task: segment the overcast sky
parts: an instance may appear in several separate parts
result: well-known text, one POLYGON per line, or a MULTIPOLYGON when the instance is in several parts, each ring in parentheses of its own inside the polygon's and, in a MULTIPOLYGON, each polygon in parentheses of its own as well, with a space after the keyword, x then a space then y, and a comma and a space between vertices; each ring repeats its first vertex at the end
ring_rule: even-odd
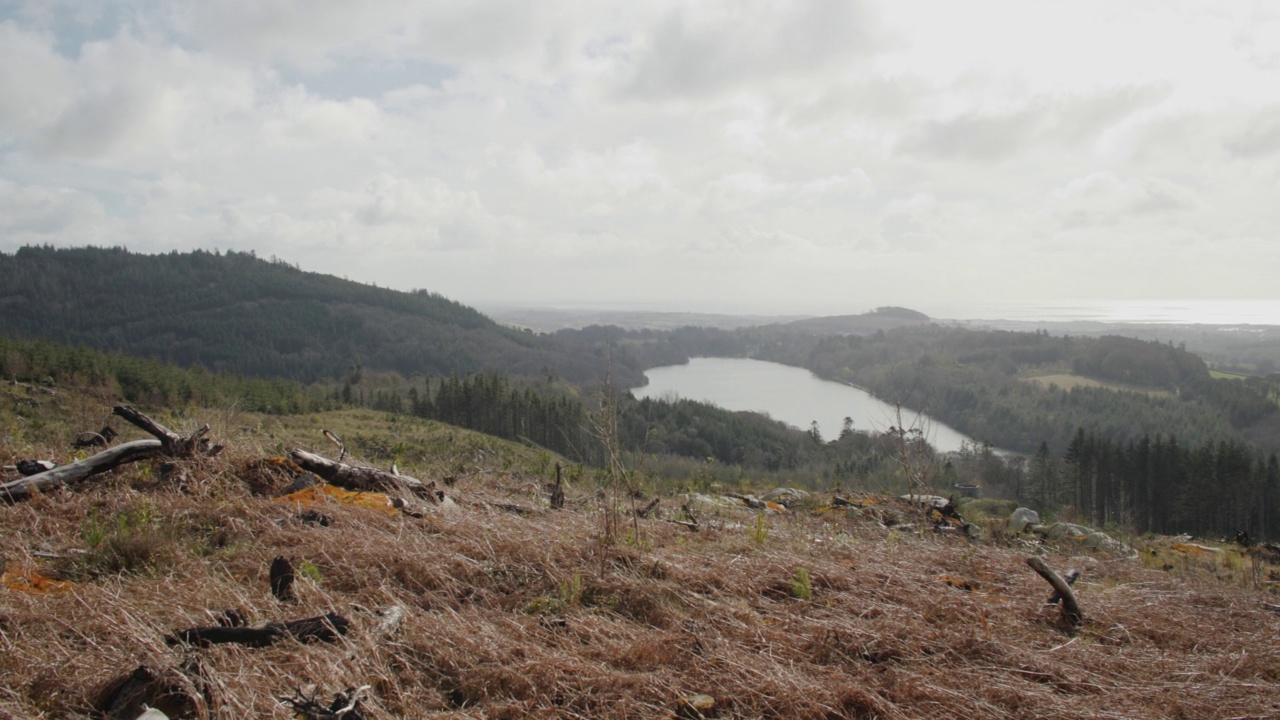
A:
POLYGON ((1100 298, 1280 298, 1280 3, 1144 1, 683 2, 331 0, 0 1, 0 251, 27 244, 120 245, 142 252, 211 248, 243 250, 382 286, 431 289, 466 303, 837 314, 893 303, 939 313, 951 303, 1036 303, 1100 298))

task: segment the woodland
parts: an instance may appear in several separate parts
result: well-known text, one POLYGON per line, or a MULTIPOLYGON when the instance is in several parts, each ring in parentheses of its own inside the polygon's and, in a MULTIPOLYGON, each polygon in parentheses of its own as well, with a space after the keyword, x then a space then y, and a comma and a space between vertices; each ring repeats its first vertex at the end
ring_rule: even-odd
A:
POLYGON ((1276 453, 1280 448, 1279 384, 1275 376, 1215 377, 1202 358, 1172 343, 1117 336, 1090 337, 944 326, 903 308, 885 308, 863 316, 726 330, 689 327, 663 331, 601 326, 539 334, 500 326, 475 310, 426 291, 405 293, 302 271, 282 261, 232 251, 139 255, 123 249, 34 247, 0 257, 0 373, 10 381, 55 387, 70 384, 98 387, 107 406, 116 399, 158 407, 226 407, 283 415, 362 407, 385 413, 436 420, 541 448, 592 468, 607 463, 591 421, 605 403, 616 409, 618 443, 634 465, 691 487, 782 475, 811 487, 901 487, 900 456, 908 438, 846 430, 830 439, 750 413, 733 413, 692 401, 635 401, 624 389, 643 382, 643 370, 700 356, 749 357, 808 368, 821 377, 856 384, 910 412, 922 410, 979 441, 959 454, 932 457, 929 480, 942 493, 964 482, 1043 510, 1068 512, 1099 525, 1115 523, 1141 531, 1233 534, 1244 529, 1258 537, 1275 537, 1280 524, 1276 453), (1037 378, 1080 379, 1069 387, 1037 378))

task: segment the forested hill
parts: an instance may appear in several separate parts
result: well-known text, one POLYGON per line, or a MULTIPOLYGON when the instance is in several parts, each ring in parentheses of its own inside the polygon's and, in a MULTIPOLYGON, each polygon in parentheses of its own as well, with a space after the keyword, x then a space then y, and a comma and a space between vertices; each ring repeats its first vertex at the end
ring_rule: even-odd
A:
MULTIPOLYGON (((120 248, 78 248, 24 247, 12 255, 0 254, 0 334, 43 339, 156 358, 169 362, 260 376, 287 377, 306 382, 344 376, 354 367, 431 375, 489 370, 532 376, 548 373, 579 382, 600 376, 607 367, 601 353, 583 351, 585 339, 571 335, 540 337, 500 326, 476 310, 428 291, 401 292, 304 271, 282 261, 261 259, 250 253, 196 251, 158 255, 136 254, 120 248)), ((635 374, 621 358, 613 371, 625 381, 635 374)))
POLYGON ((830 316, 801 319, 784 324, 785 328, 821 335, 837 334, 846 335, 864 335, 895 328, 930 324, 930 318, 925 314, 905 308, 892 306, 878 307, 870 312, 857 315, 830 316))

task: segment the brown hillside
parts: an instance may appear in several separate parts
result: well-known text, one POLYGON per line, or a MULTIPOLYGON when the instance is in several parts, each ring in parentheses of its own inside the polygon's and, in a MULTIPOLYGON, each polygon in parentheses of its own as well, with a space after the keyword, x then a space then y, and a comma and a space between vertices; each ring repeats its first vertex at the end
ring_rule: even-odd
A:
MULTIPOLYGON (((321 494, 308 509, 274 497, 290 482, 288 464, 266 462, 262 437, 234 437, 222 457, 172 466, 155 460, 115 471, 79 488, 0 508, 0 548, 7 583, 0 590, 0 718, 101 717, 112 688, 144 665, 171 690, 134 701, 174 708, 173 717, 288 718, 296 715, 280 698, 316 695, 326 707, 337 692, 368 685, 350 718, 617 718, 698 717, 682 700, 701 694, 714 699, 708 718, 1204 718, 1280 717, 1280 617, 1265 610, 1266 593, 1223 582, 1183 561, 1174 573, 1146 568, 1137 560, 1071 556, 1018 540, 971 540, 858 520, 818 509, 762 516, 744 507, 702 511, 698 531, 659 519, 623 523, 612 543, 602 542, 604 498, 591 487, 572 487, 565 511, 547 507, 543 477, 502 470, 498 455, 473 457, 444 491, 458 504, 417 517, 321 494), (304 644, 290 638, 261 649, 228 644, 199 648, 168 645, 167 634, 209 624, 230 608, 257 624, 335 613, 350 621, 350 631, 336 642, 304 644), (1030 552, 1040 552, 1054 569, 1085 568, 1076 590, 1087 619, 1072 633, 1044 603, 1050 587, 1024 564, 1030 552), (279 602, 271 593, 267 571, 276 555, 292 559, 297 602, 279 602), (400 627, 380 635, 377 611, 398 606, 406 613, 400 627), (67 582, 37 588, 40 576, 67 582)), ((13 463, 19 448, 0 444, 0 462, 13 463)), ((659 507, 673 518, 680 501, 665 499, 659 507)), ((116 717, 137 717, 118 697, 116 717)))

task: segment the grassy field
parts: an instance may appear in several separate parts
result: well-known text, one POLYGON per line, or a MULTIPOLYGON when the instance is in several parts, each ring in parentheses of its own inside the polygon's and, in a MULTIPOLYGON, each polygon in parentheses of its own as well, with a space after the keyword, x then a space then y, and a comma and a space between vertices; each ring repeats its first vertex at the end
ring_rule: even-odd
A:
POLYGON ((1171 394, 1166 390, 1114 382, 1099 380, 1069 373, 1046 374, 1024 378, 1027 382, 1032 382, 1047 388, 1052 385, 1068 390, 1075 387, 1096 387, 1119 391, 1142 393, 1152 397, 1167 397, 1171 394))
MULTIPOLYGON (((138 717, 143 701, 178 718, 292 718, 304 695, 328 705, 337 693, 356 693, 363 718, 1152 718, 1273 717, 1280 714, 1280 615, 1268 611, 1280 574, 1260 556, 1218 552, 1167 539, 1151 539, 1135 557, 1115 557, 1006 535, 992 516, 979 540, 933 532, 919 510, 892 496, 853 498, 863 509, 832 505, 831 495, 817 495, 785 512, 754 510, 728 498, 660 497, 655 515, 640 520, 630 510, 649 501, 587 478, 574 478, 563 510, 550 508, 546 488, 556 457, 455 428, 356 411, 286 419, 190 411, 156 416, 183 433, 207 421, 228 450, 214 459, 140 462, 60 492, 0 507, 0 718, 138 717), (336 457, 320 428, 342 435, 353 462, 389 467, 437 484, 450 502, 407 515, 367 495, 357 503, 340 494, 281 499, 295 471, 277 456, 298 445, 336 457), (214 625, 231 608, 255 625, 334 613, 350 623, 334 642, 188 647, 166 639, 180 629, 214 625), (1034 553, 1058 570, 1083 569, 1076 589, 1086 620, 1074 630, 1045 602, 1050 587, 1024 563, 1034 553), (294 600, 277 600, 267 570, 276 556, 289 557, 297 571, 294 600)), ((90 404, 64 421, 42 415, 39 432, 18 421, 0 443, 0 465, 29 457, 70 458, 63 430, 100 418, 90 404)))
POLYGON ((1248 379, 1250 376, 1238 373, 1227 372, 1210 369, 1210 376, 1216 379, 1243 380, 1248 379))

